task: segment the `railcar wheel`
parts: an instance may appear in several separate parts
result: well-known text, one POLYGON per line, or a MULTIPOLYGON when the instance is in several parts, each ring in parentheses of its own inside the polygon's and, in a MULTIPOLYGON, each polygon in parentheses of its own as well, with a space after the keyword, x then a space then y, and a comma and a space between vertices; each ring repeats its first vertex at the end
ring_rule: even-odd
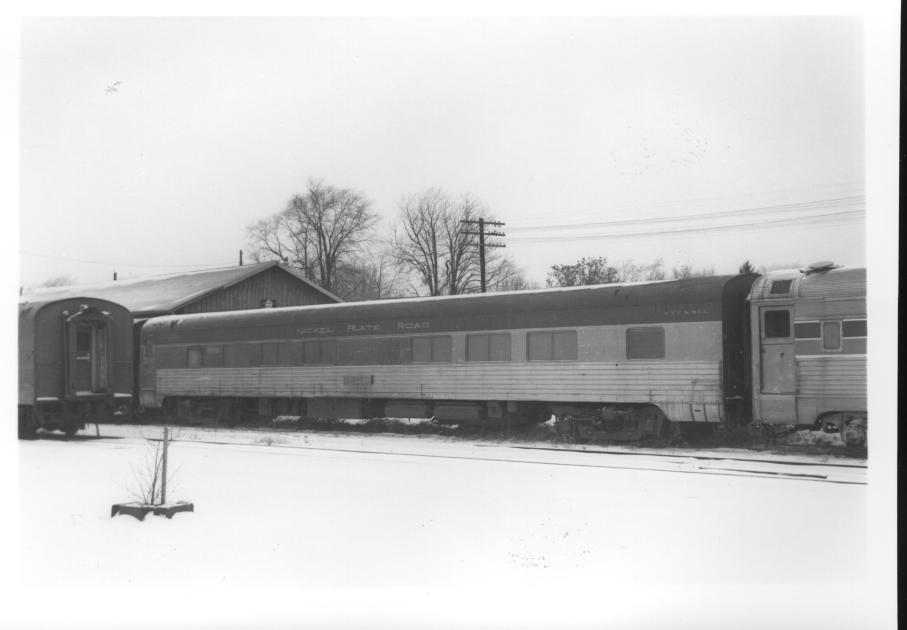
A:
POLYGON ((659 407, 653 405, 644 407, 635 414, 636 425, 638 434, 636 439, 653 438, 659 440, 665 439, 669 434, 671 424, 659 407))
POLYGON ((558 433, 561 438, 567 439, 571 439, 575 430, 575 426, 574 417, 571 415, 556 415, 556 424, 558 433))

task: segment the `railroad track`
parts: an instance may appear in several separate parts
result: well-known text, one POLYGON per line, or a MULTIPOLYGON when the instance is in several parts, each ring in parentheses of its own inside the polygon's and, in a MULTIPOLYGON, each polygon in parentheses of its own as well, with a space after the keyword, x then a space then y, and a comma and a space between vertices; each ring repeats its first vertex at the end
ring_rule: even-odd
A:
MULTIPOLYGON (((240 429, 182 428, 177 441, 224 447, 263 447, 325 452, 522 464, 689 474, 716 475, 854 485, 866 485, 867 464, 859 462, 822 462, 776 457, 750 457, 731 454, 694 452, 688 453, 667 452, 650 449, 644 451, 612 449, 558 447, 541 445, 477 443, 471 440, 436 441, 419 439, 418 446, 403 436, 381 439, 379 434, 332 434, 240 429), (508 456, 518 451, 522 456, 508 456), (375 445, 362 446, 368 441, 375 445)), ((122 427, 121 435, 108 437, 147 437, 140 434, 141 429, 157 429, 152 424, 139 427, 122 427)), ((105 433, 111 433, 112 425, 105 425, 105 433)))

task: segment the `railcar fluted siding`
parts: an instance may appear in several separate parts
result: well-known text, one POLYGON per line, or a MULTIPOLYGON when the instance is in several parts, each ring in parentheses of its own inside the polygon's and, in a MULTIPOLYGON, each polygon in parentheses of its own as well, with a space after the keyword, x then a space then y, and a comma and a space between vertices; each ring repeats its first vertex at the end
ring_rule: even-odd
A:
POLYGON ((157 371, 157 396, 256 396, 414 398, 466 400, 513 400, 559 402, 613 402, 622 403, 666 401, 711 404, 721 404, 720 362, 697 361, 693 362, 657 362, 562 364, 462 364, 450 365, 277 367, 173 369, 157 371))
POLYGON ((867 371, 865 355, 841 355, 797 357, 797 373, 798 395, 805 396, 842 398, 867 398, 867 371))
POLYGON ((850 298, 865 298, 867 289, 866 282, 866 269, 844 269, 822 274, 808 275, 799 282, 799 298, 821 298, 825 299, 850 298))

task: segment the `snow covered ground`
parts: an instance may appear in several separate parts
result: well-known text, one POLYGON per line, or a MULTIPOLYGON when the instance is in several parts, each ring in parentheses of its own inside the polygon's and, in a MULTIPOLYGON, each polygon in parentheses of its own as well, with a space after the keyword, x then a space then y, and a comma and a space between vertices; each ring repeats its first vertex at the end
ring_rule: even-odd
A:
POLYGON ((19 441, 19 587, 37 601, 66 601, 70 607, 30 606, 16 618, 21 625, 38 627, 62 618, 89 627, 124 627, 121 609, 143 611, 129 626, 194 625, 205 619, 212 627, 245 627, 304 621, 311 627, 456 627, 585 627, 603 622, 632 627, 759 627, 798 615, 827 627, 860 627, 859 605, 842 602, 849 593, 859 593, 868 573, 865 473, 845 470, 844 483, 720 472, 728 463, 690 460, 653 465, 647 456, 531 450, 426 437, 245 432, 203 434, 188 428, 170 449, 170 466, 176 477, 167 498, 194 501, 196 511, 163 518, 110 517, 111 504, 132 499, 129 489, 149 446, 135 431, 101 427, 103 439, 54 440, 19 441))

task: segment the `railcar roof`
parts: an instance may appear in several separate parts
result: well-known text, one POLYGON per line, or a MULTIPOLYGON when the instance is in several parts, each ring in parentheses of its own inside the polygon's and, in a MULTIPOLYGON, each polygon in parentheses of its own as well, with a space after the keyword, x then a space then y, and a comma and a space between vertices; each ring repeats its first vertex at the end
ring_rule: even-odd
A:
POLYGON ((30 300, 20 299, 19 304, 19 314, 20 318, 34 318, 39 311, 43 308, 50 305, 62 302, 70 303, 75 302, 83 302, 88 304, 101 305, 118 309, 126 309, 123 305, 104 299, 79 295, 72 296, 56 299, 30 300))
POLYGON ((774 270, 762 277, 754 284, 749 299, 784 299, 788 296, 783 294, 775 295, 766 293, 769 283, 786 280, 794 281, 794 297, 803 298, 849 298, 866 296, 866 268, 862 267, 849 268, 841 267, 835 267, 814 271, 795 269, 774 270))
POLYGON ((337 297, 312 282, 293 269, 273 261, 264 263, 178 274, 130 279, 98 284, 33 289, 24 297, 30 300, 49 300, 66 298, 81 294, 85 294, 122 304, 135 314, 171 312, 212 292, 226 288, 273 267, 278 267, 333 300, 340 301, 337 297))
POLYGON ((719 302, 725 283, 738 276, 726 275, 703 278, 597 285, 509 292, 398 299, 224 312, 163 316, 149 320, 146 326, 169 326, 178 321, 181 328, 189 327, 271 325, 291 324, 303 321, 344 321, 385 317, 407 318, 438 316, 466 316, 513 311, 552 310, 588 308, 611 308, 628 306, 687 305, 719 302))

